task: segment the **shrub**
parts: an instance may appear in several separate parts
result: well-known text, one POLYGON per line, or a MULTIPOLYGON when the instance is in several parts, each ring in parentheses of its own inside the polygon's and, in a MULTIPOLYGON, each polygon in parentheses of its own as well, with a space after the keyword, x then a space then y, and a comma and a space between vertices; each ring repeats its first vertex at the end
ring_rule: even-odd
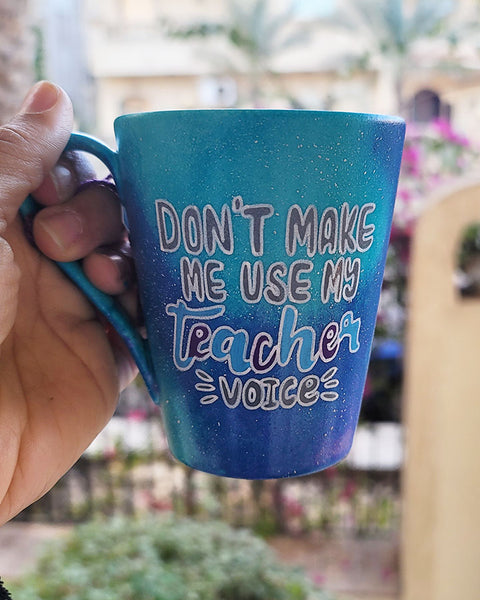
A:
POLYGON ((79 526, 69 537, 51 546, 39 562, 35 571, 20 581, 12 591, 15 600, 328 600, 329 596, 315 588, 302 572, 279 563, 266 543, 246 530, 236 530, 221 522, 201 522, 173 517, 152 517, 137 519, 119 517, 108 521, 94 522, 79 526))

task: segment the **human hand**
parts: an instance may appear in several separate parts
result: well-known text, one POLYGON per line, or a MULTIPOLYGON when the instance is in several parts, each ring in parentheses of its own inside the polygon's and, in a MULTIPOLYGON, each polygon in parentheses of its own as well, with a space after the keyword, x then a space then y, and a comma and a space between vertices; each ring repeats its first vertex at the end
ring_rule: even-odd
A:
POLYGON ((129 382, 136 372, 132 359, 118 337, 99 320, 95 310, 78 290, 44 254, 55 260, 68 261, 84 258, 84 270, 94 284, 107 293, 116 294, 131 308, 135 304, 131 281, 131 264, 125 250, 128 246, 118 201, 113 190, 98 184, 80 185, 94 176, 88 164, 74 154, 61 155, 72 129, 73 119, 71 102, 61 89, 48 82, 41 82, 32 88, 19 113, 11 122, 0 128, 0 525, 47 492, 78 458, 113 414, 120 389, 129 382), (33 235, 40 252, 27 241, 18 209, 29 193, 44 207, 33 222, 33 235))

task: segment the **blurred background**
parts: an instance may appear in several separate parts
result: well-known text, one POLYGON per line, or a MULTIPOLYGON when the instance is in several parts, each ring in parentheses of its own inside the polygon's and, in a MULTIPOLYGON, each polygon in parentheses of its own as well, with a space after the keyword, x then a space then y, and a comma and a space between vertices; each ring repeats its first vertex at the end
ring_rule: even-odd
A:
MULTIPOLYGON (((480 524, 463 504, 480 502, 475 428, 480 426, 476 335, 470 335, 480 321, 476 303, 480 289, 480 207, 460 208, 475 188, 480 156, 480 2, 473 0, 53 0, 0 0, 0 123, 12 116, 33 81, 47 78, 63 86, 74 102, 77 128, 98 136, 114 147, 113 119, 123 113, 180 108, 264 107, 372 112, 401 115, 407 122, 407 135, 384 285, 360 423, 350 455, 341 464, 316 475, 289 480, 245 482, 204 475, 176 463, 168 454, 157 410, 138 380, 122 395, 115 417, 76 465, 50 493, 0 530, 0 574, 17 582, 36 567, 37 571, 14 598, 33 598, 32 590, 42 586, 42 598, 176 598, 165 578, 148 588, 148 567, 136 596, 97 590, 97 595, 68 595, 43 563, 35 567, 45 540, 69 537, 74 525, 83 524, 72 555, 78 574, 83 557, 82 543, 96 547, 99 564, 121 559, 101 554, 103 541, 142 519, 188 518, 205 525, 205 540, 220 520, 232 527, 226 545, 245 527, 255 535, 240 552, 247 556, 259 536, 275 551, 281 565, 302 567, 305 579, 280 593, 255 584, 254 591, 246 589, 215 595, 213 588, 187 597, 256 600, 279 598, 391 599, 430 600, 480 598, 480 524), (437 306, 435 332, 443 326, 443 337, 428 336, 421 324, 430 320, 437 306), (449 438, 453 423, 447 406, 461 404, 463 418, 454 424, 457 438, 449 438), (434 288, 446 272, 449 306, 442 312, 443 295, 434 288), (441 579, 450 568, 458 592, 453 594, 441 579), (447 207, 436 226, 428 227, 437 206, 447 207), (456 478, 451 479, 440 450, 447 452, 456 478), (452 249, 440 265, 435 254, 447 246, 452 249), (466 216, 456 228, 441 225, 454 223, 459 211, 466 216), (461 545, 470 571, 461 572, 461 545), (439 281, 415 273, 436 273, 439 281), (458 356, 458 369, 452 368, 451 355, 458 356), (154 595, 163 586, 170 595, 154 595), (448 497, 446 489, 463 491, 448 497), (462 512, 462 526, 455 522, 462 512)), ((196 540, 193 524, 184 531, 178 524, 178 553, 182 538, 196 540)), ((92 574, 84 571, 84 589, 92 574)), ((62 571, 74 577, 65 561, 62 571)), ((139 556, 139 548, 125 549, 139 556)))

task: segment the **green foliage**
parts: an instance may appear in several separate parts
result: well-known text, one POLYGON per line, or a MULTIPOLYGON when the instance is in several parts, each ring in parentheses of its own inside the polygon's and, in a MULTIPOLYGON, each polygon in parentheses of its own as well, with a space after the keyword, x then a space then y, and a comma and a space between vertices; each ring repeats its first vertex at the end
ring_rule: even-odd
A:
POLYGON ((215 36, 225 39, 233 53, 233 57, 224 57, 229 64, 224 66, 228 72, 242 71, 247 74, 250 86, 248 101, 255 106, 259 105, 264 94, 265 79, 276 76, 272 63, 283 52, 290 48, 304 44, 309 37, 311 32, 307 24, 295 22, 294 16, 293 3, 279 9, 278 3, 273 0, 252 0, 248 2, 241 0, 227 0, 225 16, 223 22, 202 22, 179 28, 172 25, 167 25, 168 35, 180 39, 206 39, 215 36))
POLYGON ((480 223, 475 223, 470 225, 465 229, 461 246, 460 247, 458 255, 458 266, 463 269, 465 269, 471 256, 478 256, 480 253, 480 223))
POLYGON ((41 558, 36 570, 11 590, 16 600, 266 600, 328 600, 328 595, 316 589, 301 572, 278 562, 265 542, 245 530, 235 530, 221 522, 200 522, 189 519, 181 519, 173 517, 148 517, 140 519, 115 518, 107 521, 94 522, 78 527, 70 537, 56 544, 41 558))
MULTIPOLYGON (((357 43, 353 44, 346 55, 339 57, 346 71, 351 73, 359 70, 372 69, 390 73, 397 104, 396 111, 403 115, 407 109, 405 84, 410 71, 418 69, 423 64, 430 70, 434 53, 426 51, 419 53, 419 43, 424 44, 432 40, 438 47, 446 44, 451 52, 465 36, 478 36, 478 11, 470 7, 467 15, 458 10, 457 4, 451 0, 413 0, 409 2, 402 0, 348 0, 340 4, 338 12, 328 21, 333 25, 344 29, 354 35, 357 43)), ((435 69, 453 69, 456 74, 463 65, 462 59, 456 57, 450 52, 440 60, 435 60, 435 69)))
POLYGON ((168 34, 179 39, 202 38, 208 38, 214 36, 221 36, 226 38, 232 46, 241 52, 251 68, 258 69, 262 67, 268 70, 268 65, 274 56, 288 48, 305 42, 308 33, 306 27, 291 27, 294 14, 292 6, 288 6, 280 11, 271 0, 256 0, 246 3, 242 0, 228 0, 226 4, 226 14, 224 22, 202 22, 193 24, 184 28, 168 26, 168 34))
POLYGON ((401 58, 411 59, 412 45, 420 40, 441 36, 447 29, 448 19, 453 13, 456 5, 450 0, 416 0, 408 5, 402 0, 350 0, 342 6, 332 21, 336 24, 362 34, 369 43, 372 53, 394 57, 397 61, 401 58))
POLYGON ((38 81, 46 79, 45 62, 44 35, 42 29, 38 26, 33 26, 32 30, 34 41, 34 68, 35 80, 38 81))

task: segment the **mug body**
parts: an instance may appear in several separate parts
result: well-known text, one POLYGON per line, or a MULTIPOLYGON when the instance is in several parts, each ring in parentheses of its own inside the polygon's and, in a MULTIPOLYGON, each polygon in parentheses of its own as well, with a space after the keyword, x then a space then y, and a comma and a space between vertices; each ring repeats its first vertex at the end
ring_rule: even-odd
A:
POLYGON ((115 123, 119 161, 118 186, 128 220, 151 356, 160 390, 160 404, 171 452, 190 467, 217 474, 241 478, 274 478, 312 473, 338 462, 348 453, 357 423, 373 334, 392 217, 404 135, 404 122, 397 118, 347 113, 277 110, 202 110, 147 113, 119 117, 115 123))

